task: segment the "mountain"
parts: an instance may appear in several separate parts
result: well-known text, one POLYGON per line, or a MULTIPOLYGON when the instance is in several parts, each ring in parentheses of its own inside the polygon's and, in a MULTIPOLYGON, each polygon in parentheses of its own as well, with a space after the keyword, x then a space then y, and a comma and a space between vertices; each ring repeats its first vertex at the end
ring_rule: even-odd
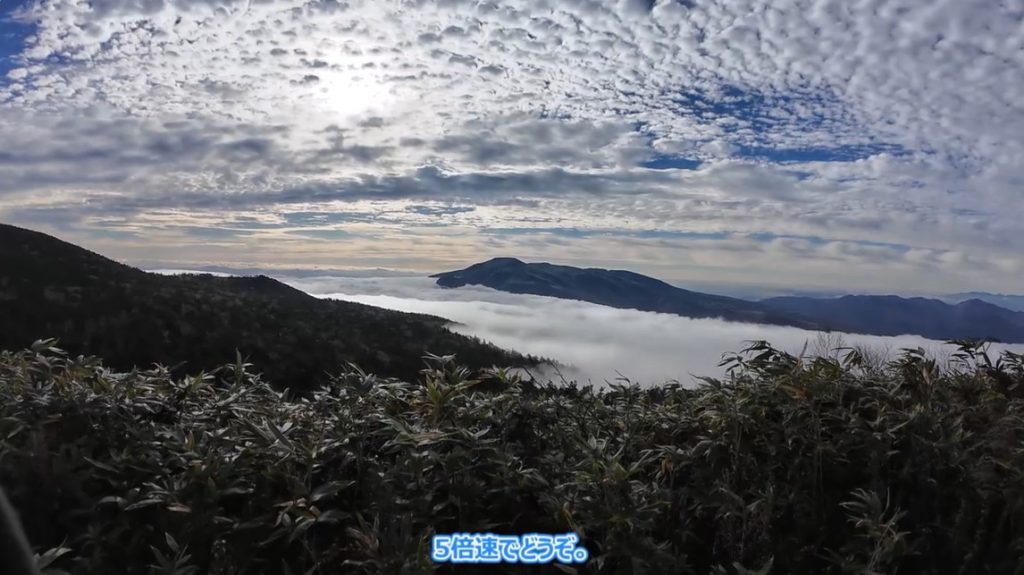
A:
POLYGON ((477 367, 535 365, 539 361, 451 332, 443 318, 386 310, 356 303, 319 299, 268 277, 214 277, 210 275, 171 276, 147 273, 41 233, 0 224, 0 349, 21 349, 42 338, 59 337, 61 347, 71 352, 101 355, 115 368, 147 368, 156 363, 181 366, 190 373, 219 366, 239 349, 270 382, 295 389, 326 381, 326 372, 337 373, 350 361, 380 376, 417 379, 424 353, 456 354, 460 361, 477 367))
POLYGON ((667 313, 696 318, 721 318, 732 321, 784 325, 813 329, 818 327, 817 323, 787 312, 780 312, 762 304, 740 299, 685 290, 655 279, 628 271, 570 267, 545 263, 526 263, 514 258, 496 258, 461 270, 432 275, 439 286, 453 288, 468 285, 480 285, 512 293, 537 295, 579 300, 618 308, 667 313))
POLYGON ((1016 295, 996 294, 984 292, 967 292, 945 296, 941 299, 950 303, 960 303, 972 299, 977 299, 1007 309, 1020 312, 1024 312, 1024 296, 1020 295, 1016 295))
POLYGON ((626 271, 580 268, 542 263, 525 263, 515 258, 496 258, 464 269, 434 275, 439 286, 451 288, 474 284, 513 293, 538 295, 585 301, 618 308, 667 313, 696 318, 715 317, 735 321, 793 326, 816 330, 829 330, 876 335, 914 334, 936 339, 988 338, 1011 343, 1024 342, 1024 313, 1016 312, 976 299, 950 305, 937 299, 905 298, 894 296, 847 296, 827 298, 793 296, 769 298, 757 302, 685 290, 646 276, 626 271))
POLYGON ((1012 311, 977 299, 972 299, 953 305, 938 300, 918 297, 908 298, 896 296, 848 295, 837 298, 822 299, 798 297, 770 298, 759 302, 785 313, 794 313, 813 318, 828 329, 849 332, 883 335, 915 334, 934 339, 990 338, 1009 343, 1024 343, 1024 313, 1012 311))

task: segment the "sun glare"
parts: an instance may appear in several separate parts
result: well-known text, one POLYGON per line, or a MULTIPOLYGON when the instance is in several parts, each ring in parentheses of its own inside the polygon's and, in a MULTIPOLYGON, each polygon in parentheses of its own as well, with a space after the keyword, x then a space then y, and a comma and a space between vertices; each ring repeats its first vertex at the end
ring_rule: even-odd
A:
POLYGON ((333 74, 320 76, 312 93, 315 103, 315 107, 330 117, 332 121, 349 123, 370 117, 385 115, 394 101, 393 95, 386 84, 378 79, 367 75, 344 73, 331 73, 333 74))

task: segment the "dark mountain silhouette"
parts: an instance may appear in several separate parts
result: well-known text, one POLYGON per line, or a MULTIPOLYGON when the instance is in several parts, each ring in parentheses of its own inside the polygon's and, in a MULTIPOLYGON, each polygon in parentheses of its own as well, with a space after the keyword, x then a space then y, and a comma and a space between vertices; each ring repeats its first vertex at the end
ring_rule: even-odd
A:
POLYGON ((451 288, 467 285, 480 285, 512 293, 540 295, 591 302, 618 308, 669 313, 696 318, 715 317, 736 321, 794 326, 809 329, 829 330, 878 335, 914 334, 937 339, 985 338, 1014 343, 1024 342, 1024 313, 1015 312, 975 299, 952 305, 933 299, 886 296, 845 296, 837 298, 788 297, 770 298, 757 302, 685 290, 646 276, 626 271, 579 268, 541 263, 525 263, 515 258, 496 258, 461 270, 434 275, 438 285, 451 288))
POLYGON ((881 335, 913 334, 935 339, 987 338, 1010 343, 1024 343, 1024 313, 1008 310, 977 299, 972 299, 953 305, 938 300, 918 297, 908 298, 896 296, 849 295, 836 298, 820 299, 796 297, 772 298, 759 302, 784 312, 795 313, 814 318, 830 330, 881 335))
POLYGON ((944 296, 942 299, 948 303, 960 303, 968 300, 975 299, 979 300, 1004 308, 1014 311, 1024 312, 1024 295, 997 294, 985 292, 967 292, 944 296))
POLYGON ((452 288, 467 285, 481 285, 513 293, 538 295, 585 301, 618 308, 667 313, 696 318, 721 318, 734 321, 794 326, 810 329, 819 327, 816 323, 787 312, 780 312, 762 304, 735 298, 708 294, 681 289, 656 279, 631 272, 590 268, 586 269, 542 263, 525 263, 515 258, 497 258, 461 270, 433 275, 439 286, 452 288))
POLYGON ((480 367, 534 365, 537 361, 449 331, 447 319, 393 311, 355 303, 318 299, 266 276, 225 278, 208 275, 166 276, 144 272, 41 233, 0 224, 0 349, 21 349, 42 338, 59 337, 61 347, 71 352, 101 355, 115 368, 149 368, 154 363, 182 366, 188 373, 219 366, 239 349, 268 379, 278 385, 299 388, 326 381, 326 372, 337 373, 350 361, 377 375, 416 380, 424 353, 457 354, 459 361, 480 367))

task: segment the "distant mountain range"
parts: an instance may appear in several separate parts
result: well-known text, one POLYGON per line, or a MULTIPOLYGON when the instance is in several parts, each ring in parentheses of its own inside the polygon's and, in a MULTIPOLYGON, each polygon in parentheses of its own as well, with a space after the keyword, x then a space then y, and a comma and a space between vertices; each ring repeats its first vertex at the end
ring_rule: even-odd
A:
POLYGON ((780 312, 760 303, 740 299, 685 290, 656 279, 626 271, 578 268, 544 263, 525 263, 515 258, 497 258, 461 270, 433 275, 439 286, 453 288, 468 285, 481 285, 512 293, 538 295, 585 301, 613 307, 667 313, 696 318, 718 317, 733 321, 793 326, 811 329, 819 328, 816 323, 791 313, 780 312))
POLYGON ((424 353, 457 354, 459 361, 477 367, 535 365, 538 361, 449 331, 448 320, 431 316, 392 311, 356 303, 319 299, 267 277, 216 277, 209 275, 160 275, 142 271, 41 233, 0 224, 0 349, 23 349, 37 339, 56 337, 69 352, 99 355, 113 368, 147 368, 158 362, 171 367, 184 360, 187 373, 214 368, 234 360, 236 349, 253 361, 256 370, 277 385, 300 389, 326 382, 328 373, 340 373, 350 361, 377 375, 417 381, 424 353))
POLYGON ((952 294, 941 298, 950 303, 959 303, 973 299, 980 300, 1007 309, 1020 312, 1024 312, 1024 296, 1020 295, 1014 295, 996 294, 984 292, 965 292, 967 293, 952 294))
POLYGON ((752 301, 685 290, 656 279, 626 271, 571 267, 544 263, 527 263, 514 258, 496 258, 464 269, 434 275, 439 286, 453 288, 469 285, 480 285, 511 293, 539 295, 584 301, 618 308, 667 313, 696 318, 720 318, 733 321, 791 326, 814 330, 823 330, 880 335, 912 334, 940 340, 983 338, 1012 343, 1024 343, 1024 313, 1000 307, 979 299, 968 299, 952 305, 936 299, 865 295, 849 295, 835 298, 781 297, 752 301))
POLYGON ((770 298, 761 302, 777 310, 816 319, 828 330, 879 335, 915 334, 934 339, 946 340, 972 338, 989 339, 1010 343, 1024 343, 1024 313, 1008 310, 977 299, 972 299, 953 305, 938 300, 918 297, 910 298, 888 295, 848 295, 843 297, 822 299, 799 297, 770 298))

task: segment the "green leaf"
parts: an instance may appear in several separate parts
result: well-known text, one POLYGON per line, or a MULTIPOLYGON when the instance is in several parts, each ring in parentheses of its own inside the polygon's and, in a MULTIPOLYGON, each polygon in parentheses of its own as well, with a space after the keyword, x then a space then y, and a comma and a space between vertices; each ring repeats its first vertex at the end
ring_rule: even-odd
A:
POLYGON ((120 473, 118 469, 108 464, 100 462, 88 457, 83 456, 84 460, 96 467, 113 473, 120 473))
POLYGON ((180 546, 174 538, 169 532, 165 532, 165 540, 169 548, 176 554, 180 553, 180 546))
POLYGON ((119 506, 123 506, 126 501, 123 497, 117 496, 106 496, 97 501, 96 506, 108 505, 113 504, 119 506))
POLYGON ((313 490, 310 496, 310 501, 315 503, 321 500, 332 496, 338 492, 355 484, 355 481, 351 480, 347 480, 345 481, 332 481, 322 485, 313 490))
POLYGON ((66 547, 60 546, 48 550, 41 555, 36 555, 36 565, 37 569, 42 570, 46 569, 57 560, 61 557, 71 552, 73 550, 66 547))
POLYGON ((157 499, 145 499, 129 505, 123 509, 126 511, 130 511, 139 509, 163 503, 163 500, 157 499))

